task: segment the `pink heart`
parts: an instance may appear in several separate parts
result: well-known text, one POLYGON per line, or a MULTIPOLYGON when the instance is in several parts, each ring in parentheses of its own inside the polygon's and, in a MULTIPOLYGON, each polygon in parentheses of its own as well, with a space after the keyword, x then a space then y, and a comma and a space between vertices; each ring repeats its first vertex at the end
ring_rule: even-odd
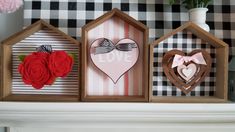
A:
POLYGON ((186 66, 184 64, 177 67, 177 71, 182 78, 186 81, 189 81, 191 78, 192 80, 192 78, 197 72, 197 66, 193 63, 190 64, 186 66))
POLYGON ((105 38, 101 38, 96 40, 91 44, 90 49, 90 56, 92 61, 97 68, 103 72, 115 83, 117 83, 117 82, 121 76, 122 76, 133 67, 136 63, 138 59, 139 55, 139 51, 138 44, 134 41, 130 39, 122 39, 118 41, 115 45, 116 46, 122 43, 136 43, 134 44, 138 47, 136 48, 132 48, 132 50, 130 51, 122 51, 115 49, 114 48, 111 52, 98 54, 94 54, 94 49, 99 46, 99 45, 104 39, 105 38))

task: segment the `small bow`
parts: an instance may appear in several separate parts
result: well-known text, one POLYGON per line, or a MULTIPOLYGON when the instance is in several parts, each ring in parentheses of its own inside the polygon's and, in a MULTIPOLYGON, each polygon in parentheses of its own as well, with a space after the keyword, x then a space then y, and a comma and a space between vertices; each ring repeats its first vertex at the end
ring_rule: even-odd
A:
POLYGON ((192 56, 183 56, 176 54, 173 59, 172 68, 179 66, 184 64, 185 61, 186 63, 192 61, 198 64, 206 65, 206 62, 201 52, 200 52, 198 53, 197 53, 192 56))
POLYGON ((134 43, 121 43, 115 46, 112 42, 112 41, 109 40, 105 38, 104 39, 99 45, 100 46, 95 47, 95 53, 93 54, 101 54, 110 52, 115 49, 122 51, 131 51, 133 47, 134 48, 137 48, 137 45, 134 43))
POLYGON ((50 45, 41 45, 41 46, 36 48, 36 51, 39 52, 46 52, 51 53, 52 51, 52 46, 50 45))

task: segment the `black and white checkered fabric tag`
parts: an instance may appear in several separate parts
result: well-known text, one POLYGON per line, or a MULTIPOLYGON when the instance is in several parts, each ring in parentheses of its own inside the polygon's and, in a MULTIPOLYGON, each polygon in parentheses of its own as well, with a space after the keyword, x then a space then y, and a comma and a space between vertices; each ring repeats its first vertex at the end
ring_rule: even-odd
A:
MULTIPOLYGON (((27 26, 39 19, 42 19, 57 27, 64 32, 75 38, 80 39, 81 35, 81 27, 87 23, 93 20, 102 15, 113 8, 118 8, 149 27, 149 37, 150 43, 156 39, 178 27, 187 21, 188 21, 188 14, 186 9, 179 4, 176 4, 172 6, 168 5, 168 0, 95 0, 38 0, 25 0, 24 5, 24 25, 27 26)), ((211 30, 210 32, 230 45, 230 55, 235 54, 235 0, 213 0, 211 4, 208 6, 209 10, 207 14, 207 24, 210 26, 211 30)))
MULTIPOLYGON (((150 43, 167 33, 178 27, 187 21, 188 21, 188 14, 186 9, 179 4, 177 4, 169 7, 168 0, 96 0, 55 0, 25 0, 24 9, 24 25, 27 26, 39 19, 42 19, 57 27, 64 32, 75 38, 80 39, 81 35, 81 27, 100 16, 114 8, 118 8, 149 27, 149 41, 150 43)), ((207 50, 211 55, 214 61, 213 60, 212 70, 210 76, 196 88, 188 96, 205 96, 214 94, 215 76, 215 60, 214 56, 215 52, 213 48, 202 45, 198 45, 200 39, 193 38, 191 44, 180 43, 182 44, 177 44, 173 38, 178 36, 176 34, 172 39, 168 39, 169 42, 162 43, 160 47, 154 49, 154 67, 153 90, 153 94, 159 96, 182 96, 183 94, 172 86, 162 73, 161 58, 165 51, 175 48, 188 52, 196 48, 201 48, 207 50), (170 42, 174 42, 173 44, 169 44, 170 42)), ((235 0, 213 0, 212 4, 208 6, 209 10, 207 14, 207 19, 206 23, 210 26, 210 32, 230 45, 230 55, 235 55, 235 0)), ((191 37, 190 33, 182 33, 183 37, 191 37)))

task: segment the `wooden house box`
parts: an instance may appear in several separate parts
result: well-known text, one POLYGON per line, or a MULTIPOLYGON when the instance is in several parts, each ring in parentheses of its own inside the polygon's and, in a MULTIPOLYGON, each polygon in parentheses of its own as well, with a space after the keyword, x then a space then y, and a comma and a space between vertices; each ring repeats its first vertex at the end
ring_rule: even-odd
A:
MULTIPOLYGON (((148 36, 148 29, 145 25, 138 21, 121 11, 117 9, 113 9, 95 20, 89 23, 82 28, 82 88, 82 100, 85 101, 128 101, 126 102, 135 101, 148 101, 148 36), (139 55, 137 60, 133 67, 129 67, 130 69, 119 75, 119 80, 113 81, 109 74, 105 73, 111 70, 118 73, 123 65, 127 67, 129 66, 124 62, 118 62, 115 66, 111 64, 104 65, 108 68, 103 69, 97 65, 97 63, 90 59, 93 54, 91 52, 91 48, 97 48, 92 46, 94 43, 106 40, 113 45, 117 46, 119 42, 127 39, 135 43, 135 46, 139 48, 139 55)), ((104 56, 112 53, 113 52, 119 52, 120 54, 129 53, 124 51, 118 51, 117 48, 107 53, 99 54, 96 56, 104 56)), ((116 55, 113 57, 123 57, 120 55, 116 55)), ((134 48, 130 50, 138 50, 134 48)), ((104 63, 108 63, 106 59, 104 63)), ((123 58, 119 59, 123 61, 123 58)))
POLYGON ((222 41, 210 34, 191 22, 189 22, 167 34, 150 44, 150 65, 149 86, 150 102, 182 102, 186 103, 201 102, 225 102, 227 99, 227 89, 228 55, 228 45, 222 41), (212 66, 209 75, 193 90, 187 94, 185 94, 179 89, 174 86, 169 80, 166 76, 163 71, 162 62, 163 57, 166 52, 173 49, 177 49, 189 54, 192 50, 201 49, 207 51, 210 55, 212 59, 212 66))
POLYGON ((51 25, 48 24, 42 20, 40 20, 29 26, 20 32, 17 33, 5 40, 1 44, 1 61, 2 59, 1 68, 1 94, 2 100, 7 101, 69 101, 79 101, 80 69, 79 63, 80 53, 80 43, 71 37, 67 35, 51 25), (72 53, 76 55, 77 60, 74 61, 73 69, 68 75, 68 76, 63 78, 59 78, 51 85, 46 86, 39 90, 34 88, 29 85, 25 85, 22 80, 21 76, 18 71, 18 66, 21 62, 18 58, 19 55, 28 55, 37 50, 35 49, 41 45, 51 45, 53 50, 63 50, 68 53, 72 53))

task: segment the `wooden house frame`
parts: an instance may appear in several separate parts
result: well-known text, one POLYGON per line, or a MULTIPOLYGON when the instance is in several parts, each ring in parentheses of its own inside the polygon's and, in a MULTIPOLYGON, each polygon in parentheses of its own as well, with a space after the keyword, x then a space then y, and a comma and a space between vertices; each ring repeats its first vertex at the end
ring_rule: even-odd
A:
MULTIPOLYGON (((80 42, 67 35, 58 29, 49 24, 42 20, 39 20, 26 28, 23 30, 13 35, 5 40, 1 42, 1 61, 2 59, 1 68, 1 92, 0 90, 1 95, 1 99, 5 101, 54 101, 52 102, 61 101, 79 101, 80 99, 79 94, 78 92, 78 96, 62 95, 40 95, 20 94, 12 94, 11 89, 12 85, 11 62, 12 46, 18 42, 26 38, 36 32, 46 27, 47 28, 57 33, 65 38, 70 42, 74 44, 78 45, 78 49, 80 46, 80 42)), ((79 88, 80 88, 78 85, 78 91, 80 91, 79 88)), ((80 85, 80 81, 79 79, 79 83, 80 85)), ((80 70, 79 73, 77 74, 80 74, 80 70)))
POLYGON ((106 13, 100 17, 84 26, 82 29, 82 77, 83 75, 82 82, 82 92, 81 96, 82 101, 112 101, 121 102, 125 101, 126 102, 130 102, 134 101, 135 102, 144 101, 148 101, 148 53, 148 29, 145 25, 126 14, 118 9, 114 8, 114 9, 106 13), (87 85, 86 83, 87 79, 87 75, 86 71, 87 67, 88 51, 87 52, 88 46, 88 41, 87 39, 88 35, 88 31, 101 24, 105 21, 109 19, 114 16, 116 16, 126 22, 130 24, 134 27, 143 32, 144 34, 144 45, 143 58, 144 65, 143 69, 144 73, 143 82, 143 87, 144 95, 142 96, 94 96, 88 96, 87 93, 87 85))
POLYGON ((215 37, 211 34, 202 29, 198 26, 195 24, 191 22, 187 22, 187 23, 183 25, 169 33, 163 36, 157 40, 150 44, 150 50, 149 54, 150 58, 150 63, 149 67, 150 71, 149 76, 149 98, 150 102, 167 102, 167 103, 171 102, 178 103, 176 102, 193 103, 219 102, 223 102, 227 101, 227 91, 228 93, 227 86, 228 66, 228 55, 229 53, 228 48, 228 44, 215 37), (183 96, 153 96, 152 89, 153 81, 152 83, 153 73, 153 59, 154 47, 158 46, 158 44, 166 39, 179 32, 184 31, 182 30, 186 30, 191 32, 198 37, 214 47, 215 47, 216 51, 216 83, 215 90, 216 88, 215 95, 213 96, 207 96, 203 97, 203 96, 198 97, 194 96, 195 97, 189 96, 191 97, 183 96))

